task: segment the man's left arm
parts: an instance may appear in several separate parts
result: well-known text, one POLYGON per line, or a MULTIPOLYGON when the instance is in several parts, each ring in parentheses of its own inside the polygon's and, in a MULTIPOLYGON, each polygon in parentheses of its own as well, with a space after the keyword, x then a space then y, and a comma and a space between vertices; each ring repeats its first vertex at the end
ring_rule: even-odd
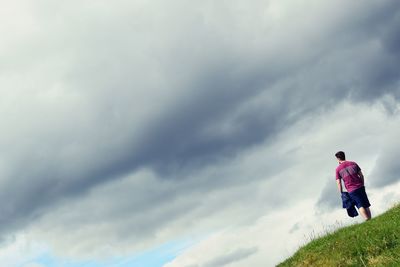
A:
POLYGON ((361 170, 359 170, 358 175, 361 179, 364 184, 364 176, 361 170))

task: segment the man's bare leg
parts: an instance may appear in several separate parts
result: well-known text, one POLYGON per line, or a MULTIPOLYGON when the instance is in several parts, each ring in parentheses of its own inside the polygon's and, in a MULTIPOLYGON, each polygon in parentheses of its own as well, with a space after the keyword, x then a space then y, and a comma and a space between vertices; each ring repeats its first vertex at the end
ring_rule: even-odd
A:
POLYGON ((360 207, 359 210, 360 213, 365 219, 367 221, 371 219, 371 212, 369 208, 366 208, 360 207))

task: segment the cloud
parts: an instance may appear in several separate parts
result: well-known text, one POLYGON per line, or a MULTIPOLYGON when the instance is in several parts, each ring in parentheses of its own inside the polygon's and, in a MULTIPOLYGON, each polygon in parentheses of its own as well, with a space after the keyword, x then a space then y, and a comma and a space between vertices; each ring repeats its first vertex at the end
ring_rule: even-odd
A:
MULTIPOLYGON (((398 149, 400 145, 396 137, 398 136, 399 132, 398 128, 396 126, 389 128, 385 135, 384 144, 382 147, 371 175, 373 179, 371 185, 377 187, 382 187, 393 184, 398 181, 400 168, 399 168, 396 160, 399 155, 398 149)), ((393 122, 398 124, 398 118, 393 122)))
MULTIPOLYGON (((165 267, 183 266, 192 267, 203 266, 219 256, 223 257, 227 253, 237 247, 243 247, 243 245, 257 247, 257 253, 239 262, 233 262, 230 266, 238 267, 245 266, 275 266, 289 257, 302 246, 319 236, 325 235, 339 228, 358 223, 362 223, 363 219, 360 216, 355 219, 348 217, 346 210, 338 206, 332 208, 327 212, 316 213, 314 208, 317 199, 310 196, 309 200, 303 199, 294 203, 289 206, 279 210, 274 210, 260 218, 242 227, 232 227, 222 232, 212 236, 202 241, 188 249, 171 262, 165 265, 165 267)), ((398 202, 398 191, 400 183, 397 183, 383 189, 372 189, 368 190, 368 194, 371 201, 374 217, 379 215, 398 202)))
POLYGON ((334 179, 334 175, 332 175, 332 177, 326 183, 325 187, 323 188, 318 201, 316 205, 319 209, 319 210, 323 212, 327 209, 331 209, 342 205, 340 194, 336 185, 336 181, 334 179))
POLYGON ((30 240, 25 234, 18 233, 7 239, 9 240, 2 240, 0 254, 0 264, 3 266, 18 267, 22 266, 23 267, 39 267, 43 265, 41 265, 33 262, 38 258, 48 251, 48 247, 41 242, 36 240, 37 241, 30 240))
POLYGON ((236 262, 244 259, 256 253, 257 252, 257 248, 250 248, 246 249, 241 249, 237 250, 215 259, 210 261, 204 265, 207 267, 225 266, 234 262, 236 262))
MULTIPOLYGON (((348 156, 358 160, 369 182, 373 179, 370 174, 375 158, 371 158, 380 142, 380 129, 391 124, 390 118, 379 104, 365 111, 365 105, 357 105, 346 103, 336 107, 336 109, 313 117, 312 121, 307 117, 288 128, 272 141, 268 141, 220 164, 213 165, 196 172, 192 172, 190 177, 181 177, 177 179, 164 179, 155 172, 146 168, 121 178, 117 181, 108 182, 91 189, 87 194, 70 199, 66 199, 45 215, 31 223, 29 232, 33 239, 45 239, 57 253, 71 257, 94 258, 117 253, 125 254, 134 251, 143 251, 155 244, 160 244, 172 239, 191 237, 202 239, 211 232, 234 225, 246 227, 261 217, 279 210, 283 213, 287 212, 288 232, 295 234, 304 231, 304 224, 298 224, 299 231, 294 231, 292 226, 300 221, 297 212, 289 212, 288 208, 305 197, 313 199, 315 206, 307 207, 314 216, 325 216, 341 210, 340 200, 334 179, 334 170, 337 164, 334 155, 338 148, 337 144, 349 151, 348 156), (337 205, 326 201, 336 199, 337 205), (347 126, 352 123, 352 132, 347 126), (365 129, 361 135, 359 129, 365 129), (370 146, 364 146, 367 140, 370 146), (354 116, 346 117, 346 113, 354 116)), ((227 247, 223 245, 222 250, 215 258, 225 255, 227 247)), ((275 229, 272 223, 261 227, 275 229)), ((247 247, 259 247, 253 243, 249 243, 247 247)))
MULTIPOLYGON (((70 229, 63 222, 67 221, 76 228, 60 247, 67 247, 83 237, 88 237, 70 251, 90 251, 96 243, 103 244, 100 233, 116 243, 136 237, 140 248, 197 230, 204 233, 227 223, 228 218, 254 219, 289 202, 286 191, 297 200, 323 187, 332 152, 340 145, 354 152, 355 158, 367 161, 381 145, 374 137, 381 134, 374 126, 387 127, 396 113, 399 95, 398 80, 399 61, 398 44, 399 5, 397 1, 383 1, 368 6, 342 1, 331 3, 309 2, 304 10, 304 1, 257 1, 250 4, 241 1, 188 3, 184 1, 127 2, 120 0, 110 4, 105 1, 56 3, 51 1, 21 1, 7 4, 1 34, 5 37, 1 47, 0 102, 2 131, 0 135, 0 201, 5 204, 0 207, 0 234, 4 235, 28 228, 57 243, 62 232, 70 229), (391 117, 379 122, 383 115, 376 106, 381 101, 391 117), (258 202, 267 203, 262 210, 258 204, 252 210, 246 207, 258 202), (314 183, 308 175, 310 168, 319 179, 314 183), (374 149, 361 146, 367 142, 376 145, 374 149), (48 225, 49 235, 41 232, 44 225, 48 225), (313 158, 316 162, 304 162, 306 158, 313 158)), ((379 161, 386 171, 379 185, 393 183, 396 170, 393 164, 394 152, 389 150, 379 161)), ((330 204, 331 189, 326 185, 319 204, 330 204)))

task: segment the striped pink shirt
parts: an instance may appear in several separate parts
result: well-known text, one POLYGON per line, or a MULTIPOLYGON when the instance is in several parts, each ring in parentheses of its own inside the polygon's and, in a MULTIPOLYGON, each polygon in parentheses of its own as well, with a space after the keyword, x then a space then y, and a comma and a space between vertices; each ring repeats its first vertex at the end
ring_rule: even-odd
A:
POLYGON ((342 179, 344 182, 345 187, 349 193, 350 192, 351 192, 363 186, 364 186, 363 179, 359 177, 358 173, 361 171, 360 167, 355 162, 349 161, 343 161, 336 169, 336 179, 342 179))

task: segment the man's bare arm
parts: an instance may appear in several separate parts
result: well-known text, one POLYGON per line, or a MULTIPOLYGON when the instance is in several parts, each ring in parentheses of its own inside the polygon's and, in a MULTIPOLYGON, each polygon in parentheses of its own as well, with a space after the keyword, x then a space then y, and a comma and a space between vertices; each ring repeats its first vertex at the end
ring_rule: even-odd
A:
POLYGON ((343 191, 341 179, 337 179, 336 181, 337 181, 338 188, 340 193, 344 192, 343 191))
POLYGON ((364 183, 364 176, 361 170, 358 172, 359 177, 361 178, 363 183, 364 183))

